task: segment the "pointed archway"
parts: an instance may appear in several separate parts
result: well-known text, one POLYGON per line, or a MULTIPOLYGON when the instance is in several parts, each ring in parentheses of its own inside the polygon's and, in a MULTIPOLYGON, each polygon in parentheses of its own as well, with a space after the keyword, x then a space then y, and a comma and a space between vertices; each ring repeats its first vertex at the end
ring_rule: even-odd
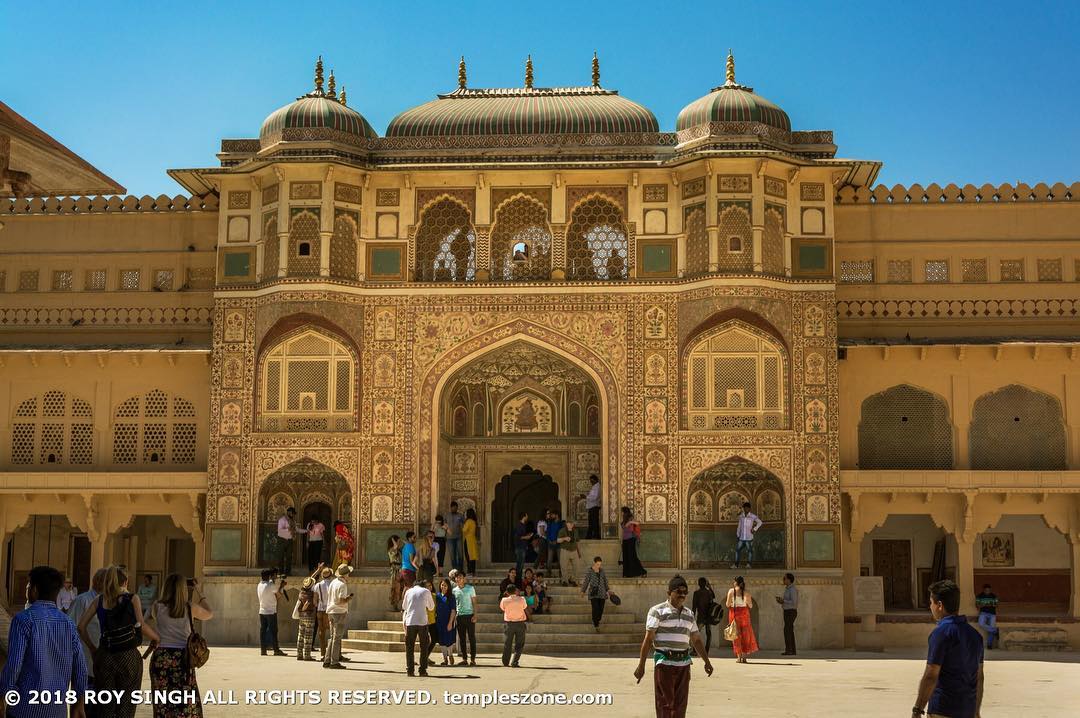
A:
POLYGON ((689 484, 687 500, 688 567, 693 568, 715 568, 728 566, 734 560, 737 523, 743 504, 749 502, 751 510, 764 522, 754 538, 754 565, 777 567, 786 567, 786 504, 782 481, 765 467, 741 457, 734 456, 711 466, 697 474, 689 484))

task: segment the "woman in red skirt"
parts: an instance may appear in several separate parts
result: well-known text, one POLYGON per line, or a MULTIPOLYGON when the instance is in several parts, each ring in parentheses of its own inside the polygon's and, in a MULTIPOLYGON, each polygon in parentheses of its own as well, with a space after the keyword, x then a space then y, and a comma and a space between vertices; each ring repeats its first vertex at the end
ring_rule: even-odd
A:
POLYGON ((736 624, 738 631, 738 636, 733 642, 733 649, 738 663, 747 663, 747 656, 758 651, 758 646, 751 622, 750 612, 753 607, 753 599, 750 593, 746 591, 744 579, 741 575, 733 579, 733 587, 728 591, 726 602, 732 622, 736 624))

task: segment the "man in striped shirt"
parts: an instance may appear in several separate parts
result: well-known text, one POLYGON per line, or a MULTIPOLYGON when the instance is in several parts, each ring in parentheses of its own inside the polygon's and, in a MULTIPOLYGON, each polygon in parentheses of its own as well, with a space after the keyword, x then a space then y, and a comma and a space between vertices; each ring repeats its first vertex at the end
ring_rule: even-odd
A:
POLYGON ((684 718, 687 708, 691 661, 689 648, 692 643, 697 655, 702 657, 706 675, 712 676, 713 667, 704 648, 693 611, 685 605, 688 594, 688 585, 683 577, 677 575, 668 582, 668 600, 649 609, 646 621, 646 634, 640 650, 639 662, 634 675, 639 684, 644 675, 646 659, 652 653, 655 661, 654 674, 654 698, 657 718, 684 718))

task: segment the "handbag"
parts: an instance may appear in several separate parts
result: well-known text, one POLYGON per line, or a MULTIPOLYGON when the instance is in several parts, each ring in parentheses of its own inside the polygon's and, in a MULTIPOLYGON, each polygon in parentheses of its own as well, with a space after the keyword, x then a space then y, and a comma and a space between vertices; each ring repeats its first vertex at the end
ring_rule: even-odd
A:
POLYGON ((732 642, 739 640, 740 635, 738 625, 733 619, 724 629, 724 638, 729 641, 732 642))
POLYGON ((613 592, 609 592, 609 599, 613 605, 617 606, 621 605, 621 599, 618 595, 613 592))
POLYGON ((201 635, 194 630, 193 618, 189 604, 188 609, 188 613, 190 632, 187 640, 186 651, 186 658, 189 665, 193 670, 201 667, 207 663, 210 653, 207 642, 201 635))

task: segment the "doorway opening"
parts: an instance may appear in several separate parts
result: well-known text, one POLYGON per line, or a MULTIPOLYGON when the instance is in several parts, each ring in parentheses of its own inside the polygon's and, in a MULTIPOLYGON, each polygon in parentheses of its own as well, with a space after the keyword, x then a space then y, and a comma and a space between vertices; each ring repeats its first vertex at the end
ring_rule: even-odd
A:
POLYGON ((547 509, 555 509, 562 513, 558 484, 549 476, 527 464, 504 475, 495 488, 491 507, 492 535, 491 553, 493 562, 511 562, 515 560, 513 537, 514 530, 522 513, 528 513, 529 522, 535 526, 536 520, 544 515, 547 509))

